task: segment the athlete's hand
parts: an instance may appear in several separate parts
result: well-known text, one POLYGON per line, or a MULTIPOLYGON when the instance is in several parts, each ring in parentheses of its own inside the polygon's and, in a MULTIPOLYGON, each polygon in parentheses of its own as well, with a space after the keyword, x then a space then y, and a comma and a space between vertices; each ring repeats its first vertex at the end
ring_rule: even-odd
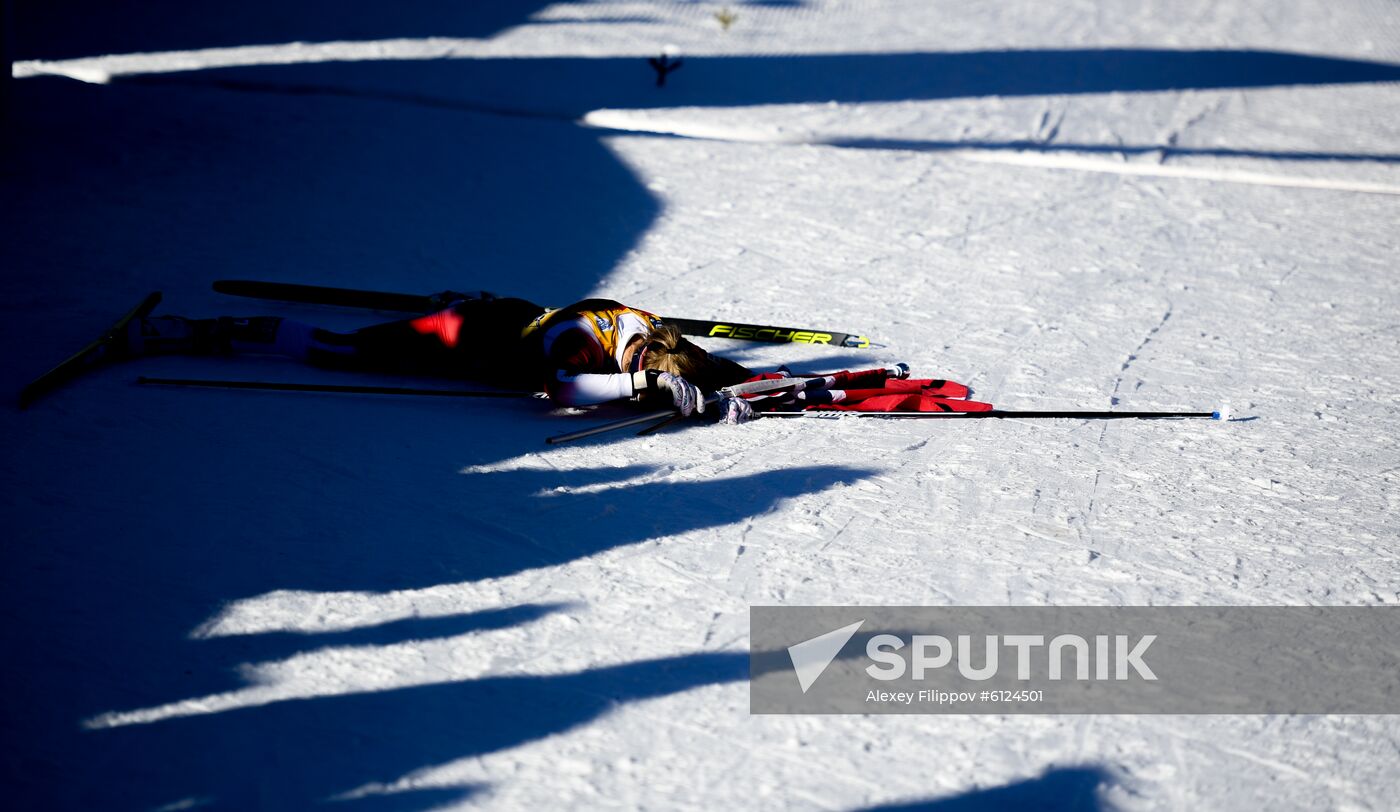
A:
POLYGON ((719 422, 723 424, 735 425, 743 423, 753 419, 757 416, 750 404, 745 398, 732 395, 721 395, 718 402, 720 418, 719 422))
POLYGON ((669 396, 675 408, 684 416, 689 416, 695 413, 703 413, 705 408, 704 395, 698 387, 678 375, 654 370, 644 370, 634 374, 634 391, 640 391, 642 387, 650 391, 669 396))

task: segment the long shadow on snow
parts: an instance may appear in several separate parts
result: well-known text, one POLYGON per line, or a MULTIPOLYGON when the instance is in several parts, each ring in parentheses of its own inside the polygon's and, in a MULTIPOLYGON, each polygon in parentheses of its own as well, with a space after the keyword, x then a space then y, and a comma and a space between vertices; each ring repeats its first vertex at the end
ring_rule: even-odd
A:
POLYGON ((1109 773, 1098 767, 1052 768, 1040 776, 1000 787, 973 790, 954 796, 907 802, 899 802, 869 808, 861 812, 1000 812, 1004 810, 1035 810, 1039 812, 1097 812, 1105 808, 1098 796, 1100 788, 1110 782, 1109 773))
MULTIPOLYGON (((8 206, 6 233, 24 236, 0 247, 5 305, 17 311, 0 332, 35 349, 31 357, 6 357, 13 387, 86 341, 145 291, 158 286, 168 294, 160 312, 197 316, 268 313, 276 304, 223 298, 208 291, 213 278, 261 277, 405 290, 492 288, 558 305, 586 296, 651 225, 661 206, 602 142, 603 134, 560 122, 503 121, 495 117, 388 103, 209 92, 208 88, 95 86, 65 80, 33 79, 15 83, 16 121, 0 160, 8 206)), ((364 322, 385 317, 362 313, 364 322)))
POLYGON ((337 0, 301 0, 291 3, 256 0, 209 0, 196 4, 174 0, 146 0, 138 4, 117 4, 78 0, 14 3, 12 23, 14 59, 59 59, 101 55, 287 43, 434 37, 485 38, 522 21, 549 4, 550 0, 511 0, 507 2, 444 3, 439 0, 398 0, 392 3, 337 0))
MULTIPOLYGON (((10 761, 13 797, 43 799, 36 807, 73 809, 91 800, 84 792, 159 792, 162 802, 235 792, 244 762, 235 757, 227 774, 214 760, 227 740, 269 753, 242 778, 263 787, 259 805, 276 805, 279 781, 291 782, 291 807, 317 792, 337 792, 470 753, 487 751, 569 728, 580 720, 549 700, 549 680, 511 682, 523 695, 539 689, 540 708, 515 732, 465 725, 452 737, 434 732, 422 746, 405 746, 418 722, 434 715, 434 702, 455 703, 452 691, 393 690, 356 700, 320 699, 288 703, 288 708, 237 711, 114 731, 82 731, 76 722, 102 713, 149 707, 241 688, 240 664, 273 660, 324 646, 371 646, 518 626, 556 609, 537 605, 304 636, 273 632, 209 640, 190 640, 190 632, 218 612, 221 601, 288 589, 318 592, 409 589, 489 578, 560 564, 625 544, 734 523, 769 510, 780 500, 861 478, 864 470, 807 466, 690 483, 627 482, 650 474, 646 466, 460 474, 464 463, 492 461, 533 443, 555 420, 491 404, 486 408, 346 398, 232 397, 208 393, 152 393, 120 386, 105 394, 113 414, 130 415, 128 430, 160 432, 135 458, 129 447, 100 440, 108 427, 96 426, 81 465, 34 464, 26 493, 61 503, 65 494, 85 494, 108 510, 16 511, 10 568, 5 598, 7 650, 36 656, 60 642, 74 666, 47 671, 43 686, 22 683, 18 671, 6 671, 7 695, 23 698, 7 709, 7 731, 26 743, 27 759, 10 761), (72 763, 76 753, 86 766, 83 781, 62 782, 36 763, 72 763), (361 730, 356 759, 340 759, 340 737, 361 730), (162 400, 184 407, 140 416, 162 400), (382 735, 383 719, 402 716, 402 726, 382 735)), ((509 729, 510 718, 493 715, 492 724, 509 729)))
MULTIPOLYGON (((118 620, 67 630, 67 640, 115 664, 137 635, 151 644, 127 653, 138 661, 156 656, 160 646, 183 639, 225 601, 285 589, 325 592, 352 590, 391 591, 508 576, 529 569, 559 565, 619 546, 740 522, 788 498, 864 478, 868 470, 839 466, 801 466, 694 482, 626 482, 651 473, 643 466, 571 470, 540 469, 461 474, 463 463, 491 461, 534 431, 532 448, 553 423, 546 415, 515 415, 506 407, 468 411, 451 404, 327 398, 239 397, 224 393, 161 393, 188 406, 188 414, 162 418, 161 438, 132 459, 125 449, 94 445, 80 467, 32 466, 27 490, 34 495, 84 493, 121 508, 97 527, 87 511, 25 512, 12 524, 20 570, 26 554, 46 563, 68 551, 82 556, 85 570, 102 576, 74 584, 78 572, 40 570, 26 589, 55 623, 71 613, 65 608, 75 593, 92 605, 126 606, 142 619, 134 625, 118 620), (346 444, 338 459, 325 456, 325 447, 346 444), (229 436, 256 440, 229 446, 229 436), (141 587, 161 579, 159 592, 141 587), (375 432, 358 431, 375 422, 375 432)), ((82 713, 159 703, 212 687, 176 682, 163 692, 147 684, 117 702, 99 700, 82 713)), ((112 408, 137 412, 159 394, 118 389, 112 408)))
POLYGON ((847 102, 852 103, 963 98, 1250 88, 1400 81, 1400 64, 1265 50, 1185 50, 1130 48, 1102 48, 771 56, 693 56, 661 89, 654 86, 654 74, 645 60, 633 57, 398 60, 312 63, 211 69, 184 74, 164 74, 176 81, 198 80, 267 91, 315 90, 420 103, 456 104, 469 109, 573 119, 597 109, 847 102))
MULTIPOLYGON (((495 677, 369 693, 286 701, 216 714, 96 731, 86 734, 73 754, 111 794, 102 807, 151 808, 185 798, 210 799, 218 809, 305 809, 322 800, 367 784, 391 782, 418 768, 490 754, 588 723, 622 704, 661 697, 698 687, 740 681, 747 677, 747 657, 737 653, 707 653, 640 661, 557 675, 495 677), (159 753, 161 782, 145 783, 130 780, 151 770, 154 756, 159 753), (327 730, 342 730, 346 720, 354 720, 351 731, 326 747, 327 730)), ((371 808, 422 808, 429 805, 417 792, 397 798, 369 798, 371 808)), ((51 800, 69 801, 59 786, 51 800)), ((48 809, 67 804, 40 804, 48 809)))
MULTIPOLYGON (((262 0, 209 0, 196 4, 174 0, 146 0, 138 4, 118 4, 78 0, 13 3, 12 20, 14 59, 62 59, 107 54, 138 53, 283 43, 437 37, 486 38, 508 27, 528 22, 533 25, 556 23, 579 24, 579 20, 529 20, 535 13, 551 4, 553 0, 510 0, 506 2, 445 3, 438 0, 400 0, 392 3, 349 0, 301 0, 291 3, 262 0)), ((803 5, 802 0, 735 0, 734 6, 794 7, 803 5)), ((639 13, 633 16, 589 19, 590 24, 651 22, 655 18, 639 13)))
MULTIPOLYGON (((465 614, 407 618, 374 625, 322 632, 266 632, 254 635, 212 636, 190 644, 192 657, 188 661, 204 663, 204 672, 200 677, 207 685, 196 690, 213 692, 237 687, 230 678, 234 665, 255 660, 263 662, 290 657, 325 647, 366 647, 390 645, 403 642, 442 639, 509 628, 538 620, 552 613, 575 607, 571 602, 527 603, 509 607, 482 610, 465 614)), ((181 688, 195 688, 196 680, 191 680, 181 688)))

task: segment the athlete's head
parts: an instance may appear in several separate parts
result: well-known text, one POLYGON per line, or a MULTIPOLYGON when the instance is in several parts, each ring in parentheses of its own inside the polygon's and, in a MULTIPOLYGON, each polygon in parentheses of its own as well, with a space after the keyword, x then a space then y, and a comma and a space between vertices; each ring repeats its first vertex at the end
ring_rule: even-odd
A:
POLYGON ((661 325, 651 330, 638 353, 639 367, 667 372, 689 379, 695 377, 710 364, 709 354, 683 337, 678 329, 671 325, 661 325))
POLYGON ((674 325, 662 325, 652 329, 637 354, 635 363, 641 368, 657 370, 674 374, 686 379, 707 391, 713 391, 719 388, 743 381, 752 375, 750 371, 731 361, 712 355, 683 337, 674 325))

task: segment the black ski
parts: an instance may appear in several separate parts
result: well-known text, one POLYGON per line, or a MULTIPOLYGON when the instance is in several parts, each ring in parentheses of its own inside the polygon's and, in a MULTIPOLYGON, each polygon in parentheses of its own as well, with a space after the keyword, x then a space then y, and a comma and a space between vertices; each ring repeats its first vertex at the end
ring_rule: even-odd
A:
POLYGON ((100 350, 122 335, 131 321, 148 315, 161 300, 161 292, 151 292, 140 303, 118 320, 96 339, 24 387, 19 394, 19 405, 23 410, 40 397, 80 374, 101 361, 100 350))
MULTIPOLYGON (((426 313, 441 309, 469 295, 449 291, 428 295, 411 294, 251 280, 220 280, 213 283, 215 292, 246 297, 301 303, 320 304, 414 313, 426 313)), ((798 343, 839 346, 865 349, 882 347, 865 337, 837 331, 676 318, 662 316, 663 321, 677 327, 684 335, 772 343, 798 343)))

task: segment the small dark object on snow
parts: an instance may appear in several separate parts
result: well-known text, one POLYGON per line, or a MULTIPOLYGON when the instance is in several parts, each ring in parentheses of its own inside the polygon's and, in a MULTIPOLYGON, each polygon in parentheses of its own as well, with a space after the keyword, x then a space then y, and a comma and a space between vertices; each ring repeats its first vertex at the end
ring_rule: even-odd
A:
POLYGON ((683 59, 677 58, 673 59, 668 55, 664 53, 658 57, 649 58, 648 62, 657 73, 657 78, 656 83, 657 87, 664 87, 668 75, 683 66, 683 59))

